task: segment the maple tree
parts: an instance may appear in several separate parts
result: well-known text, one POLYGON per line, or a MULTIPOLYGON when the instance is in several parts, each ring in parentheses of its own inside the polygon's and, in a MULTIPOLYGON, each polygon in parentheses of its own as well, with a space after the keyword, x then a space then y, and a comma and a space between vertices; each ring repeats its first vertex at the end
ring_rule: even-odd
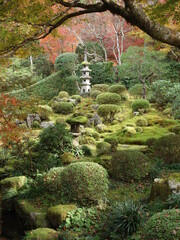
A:
POLYGON ((0 141, 3 146, 13 147, 12 146, 12 144, 18 144, 22 141, 24 134, 26 131, 27 130, 23 127, 16 124, 16 121, 17 119, 20 115, 20 111, 21 103, 17 99, 9 97, 10 96, 5 95, 1 95, 0 98, 0 141))
POLYGON ((69 1, 59 0, 42 0, 44 1, 36 0, 0 0, 0 30, 1 34, 0 39, 0 54, 2 57, 15 52, 26 45, 35 41, 46 37, 47 36, 60 26, 72 18, 86 14, 100 12, 100 13, 109 11, 113 14, 123 17, 130 24, 138 27, 153 38, 160 41, 176 47, 180 48, 180 34, 177 30, 166 26, 167 22, 166 16, 170 16, 172 13, 171 21, 175 22, 177 27, 179 23, 179 6, 180 4, 178 0, 168 0, 163 3, 154 4, 152 0, 153 5, 146 4, 146 1, 134 0, 115 1, 101 0, 95 3, 88 1, 84 1, 82 2, 78 0, 69 1))

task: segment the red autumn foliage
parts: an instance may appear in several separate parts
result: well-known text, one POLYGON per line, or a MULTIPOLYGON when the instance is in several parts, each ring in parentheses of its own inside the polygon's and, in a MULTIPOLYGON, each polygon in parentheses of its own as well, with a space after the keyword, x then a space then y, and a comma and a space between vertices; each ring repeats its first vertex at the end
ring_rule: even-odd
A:
POLYGON ((3 146, 6 146, 11 147, 13 143, 17 143, 16 144, 20 143, 23 137, 23 132, 24 134, 25 130, 24 128, 19 126, 16 124, 16 120, 19 116, 19 110, 21 105, 20 101, 17 100, 6 95, 1 95, 0 98, 0 141, 3 146))

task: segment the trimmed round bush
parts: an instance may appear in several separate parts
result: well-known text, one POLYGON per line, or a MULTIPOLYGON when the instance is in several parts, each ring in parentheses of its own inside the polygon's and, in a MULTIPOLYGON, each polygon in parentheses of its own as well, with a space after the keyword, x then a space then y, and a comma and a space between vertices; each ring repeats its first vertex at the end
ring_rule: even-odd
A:
POLYGON ((138 111, 139 109, 143 109, 145 111, 149 109, 150 107, 149 101, 144 99, 137 99, 139 100, 135 100, 132 104, 132 107, 133 111, 138 111))
POLYGON ((120 112, 120 107, 118 105, 112 104, 105 104, 98 107, 98 114, 99 116, 104 118, 104 120, 109 120, 111 123, 114 119, 114 117, 116 113, 120 112))
POLYGON ((101 142, 99 143, 98 143, 96 147, 97 151, 97 155, 104 155, 109 153, 111 148, 111 144, 110 144, 107 142, 101 142))
POLYGON ((160 138, 156 141, 154 145, 154 149, 156 153, 157 157, 158 157, 163 160, 166 164, 179 163, 180 163, 180 135, 176 135, 172 133, 167 135, 166 135, 160 138))
POLYGON ((103 167, 98 164, 90 162, 81 162, 77 163, 74 163, 69 165, 65 168, 64 169, 61 174, 61 190, 63 195, 68 198, 69 201, 76 201, 82 203, 97 203, 100 201, 105 199, 107 194, 108 188, 108 176, 107 172, 103 167))
POLYGON ((92 91, 97 90, 98 90, 102 92, 107 92, 109 87, 107 84, 95 84, 94 86, 93 84, 92 91))
POLYGON ((80 103, 81 101, 81 96, 79 95, 74 95, 72 96, 71 97, 71 98, 76 100, 76 102, 80 103))
POLYGON ((53 104, 52 108, 55 113, 63 114, 66 115, 72 113, 73 111, 73 104, 69 102, 57 102, 59 103, 54 103, 54 106, 53 104))
POLYGON ((112 177, 117 180, 128 182, 136 181, 137 182, 145 178, 149 173, 151 168, 151 164, 149 158, 141 152, 137 150, 121 150, 113 154, 110 165, 112 177))
POLYGON ((124 85, 116 84, 111 86, 110 86, 108 90, 109 92, 113 93, 122 94, 125 90, 126 92, 126 87, 124 85))
POLYGON ((103 92, 98 90, 94 90, 92 91, 91 92, 90 96, 92 99, 96 99, 97 96, 103 92))
POLYGON ((114 104, 119 105, 121 102, 121 98, 118 94, 114 93, 103 93, 99 95, 98 94, 96 101, 97 99, 97 103, 100 104, 114 104))
POLYGON ((58 95, 59 98, 69 98, 69 96, 68 92, 64 91, 61 91, 58 95))
POLYGON ((55 63, 55 70, 58 71, 62 71, 72 73, 76 68, 78 60, 78 58, 77 54, 71 52, 67 52, 62 54, 61 54, 56 58, 55 63))
POLYGON ((138 118, 136 122, 136 125, 142 127, 149 125, 148 124, 148 122, 146 118, 138 118))
POLYGON ((154 214, 148 221, 145 226, 143 230, 143 239, 146 240, 176 240, 180 239, 180 209, 173 209, 169 210, 164 210, 161 212, 154 214))

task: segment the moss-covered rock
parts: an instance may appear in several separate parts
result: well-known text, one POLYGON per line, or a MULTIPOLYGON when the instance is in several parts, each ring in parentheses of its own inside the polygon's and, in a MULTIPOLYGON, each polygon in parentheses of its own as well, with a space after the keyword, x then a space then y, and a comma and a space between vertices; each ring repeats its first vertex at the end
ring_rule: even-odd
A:
POLYGON ((64 153, 60 156, 62 160, 63 163, 65 164, 69 164, 74 162, 75 160, 73 154, 69 152, 66 152, 64 153))
POLYGON ((58 228, 60 224, 66 220, 67 214, 69 212, 76 209, 77 207, 78 206, 71 204, 67 204, 69 205, 59 205, 52 207, 49 208, 47 212, 47 216, 49 220, 54 228, 58 228))
POLYGON ((167 200, 168 196, 173 193, 180 193, 180 173, 173 173, 168 177, 161 179, 158 178, 154 179, 154 182, 151 191, 150 199, 152 200, 156 200, 158 199, 163 201, 167 200))
POLYGON ((51 107, 47 105, 39 105, 38 107, 38 111, 37 112, 39 115, 41 119, 41 120, 46 121, 44 120, 49 120, 49 117, 52 112, 53 112, 51 107))
POLYGON ((77 134, 80 130, 79 129, 80 125, 85 125, 87 123, 88 119, 86 117, 82 116, 78 116, 76 117, 72 117, 68 119, 67 120, 66 122, 71 125, 71 131, 73 132, 77 132, 77 134))
POLYGON ((49 227, 49 224, 46 217, 46 211, 43 209, 36 206, 31 202, 27 200, 16 200, 15 203, 15 209, 17 214, 22 220, 25 224, 28 229, 32 229, 42 227, 49 227))
POLYGON ((2 193, 6 193, 6 192, 10 190, 8 189, 13 189, 17 191, 18 190, 24 186, 27 182, 27 178, 24 176, 18 176, 20 177, 16 177, 6 178, 0 181, 0 184, 2 193))
POLYGON ((56 240, 60 239, 58 237, 58 232, 53 229, 47 228, 38 228, 36 229, 31 231, 26 234, 25 240, 56 240))

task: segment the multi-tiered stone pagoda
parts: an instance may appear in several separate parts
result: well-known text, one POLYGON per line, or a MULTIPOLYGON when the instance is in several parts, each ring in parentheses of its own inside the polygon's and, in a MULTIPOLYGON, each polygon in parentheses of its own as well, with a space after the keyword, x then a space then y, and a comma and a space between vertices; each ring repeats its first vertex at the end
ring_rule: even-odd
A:
POLYGON ((83 67, 81 71, 82 72, 82 76, 80 77, 82 80, 81 88, 81 92, 82 96, 83 94, 87 94, 90 93, 91 89, 91 85, 90 80, 92 77, 90 75, 91 70, 89 68, 90 63, 87 60, 87 51, 85 50, 84 58, 84 62, 82 63, 83 67))

